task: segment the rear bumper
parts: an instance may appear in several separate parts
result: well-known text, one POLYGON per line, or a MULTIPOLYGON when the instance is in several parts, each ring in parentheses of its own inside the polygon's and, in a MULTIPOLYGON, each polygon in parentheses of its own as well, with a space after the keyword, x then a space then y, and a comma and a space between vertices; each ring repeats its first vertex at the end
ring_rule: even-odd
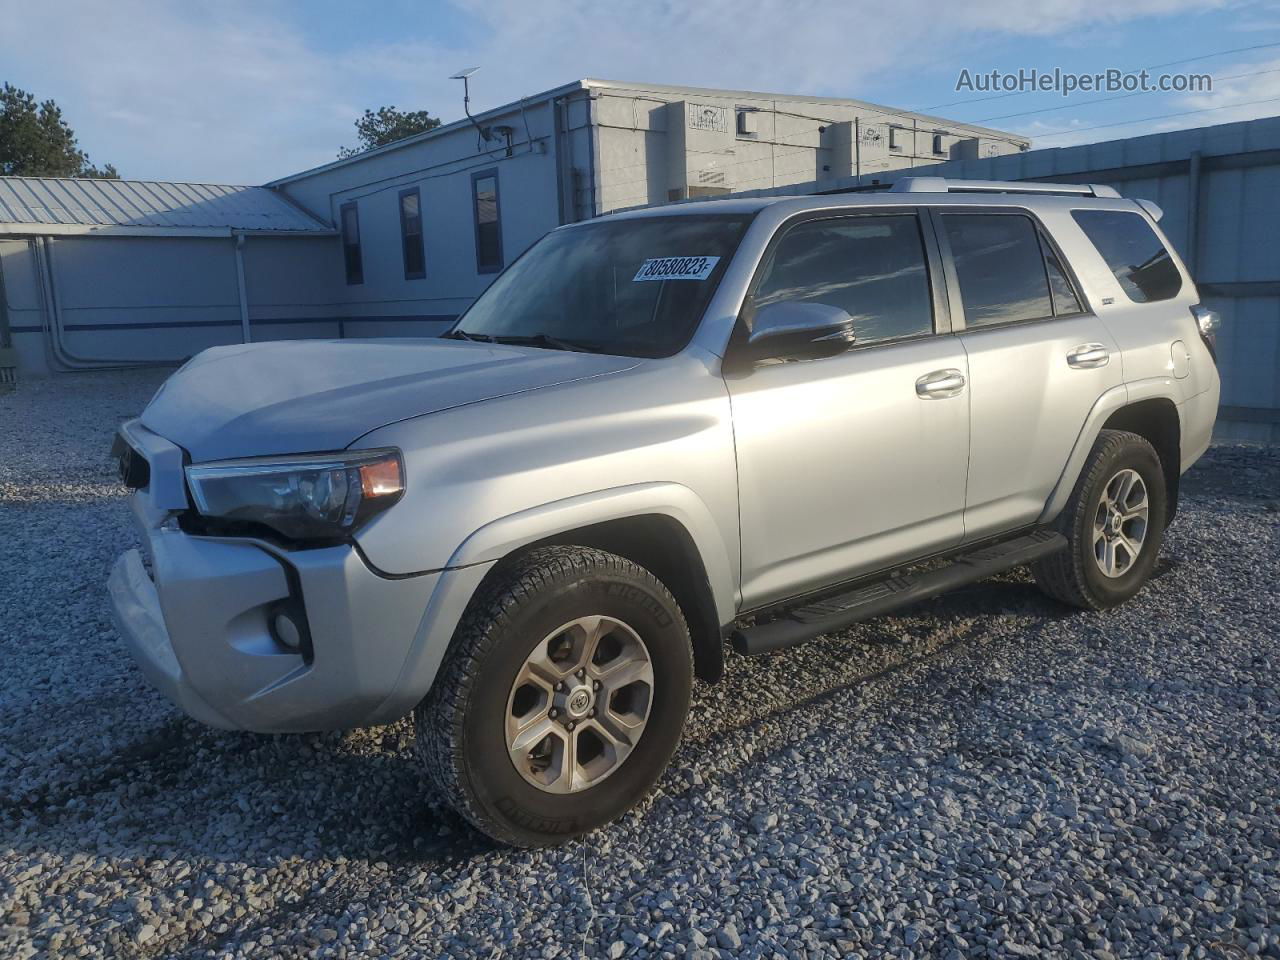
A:
POLYGON ((405 712, 426 689, 406 690, 401 682, 408 656, 421 645, 447 645, 450 633, 429 635, 423 620, 442 575, 435 573, 400 579, 381 578, 348 545, 286 552, 256 541, 192 537, 164 522, 168 513, 156 510, 141 492, 132 499, 150 561, 150 574, 139 550, 128 551, 117 562, 108 581, 113 618, 131 653, 150 682, 191 717, 217 727, 265 732, 297 732, 347 728, 391 721, 405 712), (311 641, 310 657, 286 647, 275 638, 268 623, 282 603, 304 610, 311 641))
POLYGON ((1189 398, 1179 405, 1179 418, 1182 432, 1180 472, 1185 473, 1205 452, 1210 444, 1216 420, 1220 397, 1219 381, 1215 375, 1210 388, 1189 398))

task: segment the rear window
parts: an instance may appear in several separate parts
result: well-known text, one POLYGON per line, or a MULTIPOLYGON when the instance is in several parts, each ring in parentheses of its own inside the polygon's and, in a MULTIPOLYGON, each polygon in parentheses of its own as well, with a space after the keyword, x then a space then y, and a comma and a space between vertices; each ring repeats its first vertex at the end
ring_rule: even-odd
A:
POLYGON ((1169 299, 1177 295, 1181 287, 1181 277, 1171 256, 1144 217, 1137 213, 1105 210, 1077 210, 1072 212, 1073 217, 1106 262, 1128 297, 1135 302, 1142 303, 1169 299))

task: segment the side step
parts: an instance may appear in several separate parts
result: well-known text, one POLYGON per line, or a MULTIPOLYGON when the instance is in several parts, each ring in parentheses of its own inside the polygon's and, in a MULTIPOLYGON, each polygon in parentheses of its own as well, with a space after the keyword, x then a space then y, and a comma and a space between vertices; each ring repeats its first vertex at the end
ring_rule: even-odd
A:
POLYGON ((1065 548, 1066 540, 1059 532, 1040 530, 960 554, 945 566, 919 573, 896 573, 837 595, 793 608, 777 619, 733 631, 731 642, 738 653, 749 656, 769 653, 886 613, 1040 558, 1065 548))

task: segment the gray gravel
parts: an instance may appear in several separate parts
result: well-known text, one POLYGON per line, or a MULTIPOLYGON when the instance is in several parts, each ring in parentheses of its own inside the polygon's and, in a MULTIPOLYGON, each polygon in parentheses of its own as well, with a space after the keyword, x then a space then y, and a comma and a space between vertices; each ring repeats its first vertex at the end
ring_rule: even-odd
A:
POLYGON ((1017 573, 768 659, 734 659, 721 686, 699 688, 686 739, 655 793, 621 822, 562 848, 534 853, 493 848, 427 797, 413 763, 409 723, 338 735, 268 737, 211 731, 183 718, 141 679, 108 622, 103 584, 111 560, 134 539, 105 453, 113 423, 140 409, 160 379, 155 373, 61 376, 0 398, 0 653, 0 955, 161 957, 446 956, 560 957, 1085 956, 1280 957, 1280 511, 1280 450, 1218 446, 1191 475, 1156 578, 1136 602, 1106 616, 1070 612, 1044 599, 1017 573))

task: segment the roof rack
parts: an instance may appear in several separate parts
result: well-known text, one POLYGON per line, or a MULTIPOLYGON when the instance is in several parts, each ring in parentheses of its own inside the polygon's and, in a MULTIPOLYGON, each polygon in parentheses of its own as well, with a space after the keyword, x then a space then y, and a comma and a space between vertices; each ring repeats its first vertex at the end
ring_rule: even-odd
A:
POLYGON ((1023 181, 958 180, 938 177, 908 177, 895 181, 889 192, 902 193, 999 193, 1057 195, 1070 195, 1119 199, 1120 195, 1113 187, 1103 184, 1078 184, 1023 181))

